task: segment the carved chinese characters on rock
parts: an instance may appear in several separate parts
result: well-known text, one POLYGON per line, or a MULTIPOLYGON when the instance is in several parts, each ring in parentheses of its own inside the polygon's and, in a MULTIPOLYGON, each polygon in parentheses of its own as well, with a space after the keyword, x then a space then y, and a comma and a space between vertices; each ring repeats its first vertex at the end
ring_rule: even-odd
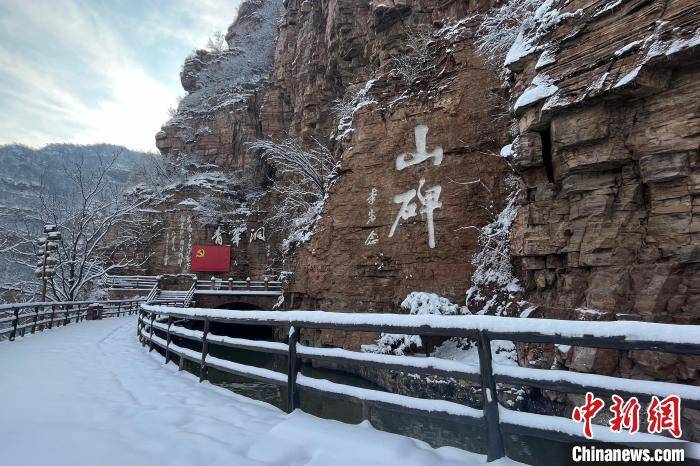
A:
POLYGON ((221 228, 222 227, 218 226, 212 238, 215 244, 219 245, 223 245, 223 240, 221 228))
MULTIPOLYGON (((366 225, 373 225, 377 218, 377 215, 374 209, 374 205, 376 204, 378 197, 378 189, 375 187, 373 187, 370 192, 367 198, 367 202, 369 207, 366 225)), ((379 243, 379 236, 373 228, 369 234, 365 242, 365 246, 373 246, 379 243)))
POLYGON ((239 248, 240 242, 242 239, 242 235, 247 232, 247 228, 244 224, 243 226, 239 226, 234 228, 230 231, 232 245, 239 248))
MULTIPOLYGON (((442 207, 440 197, 443 188, 439 185, 425 187, 426 179, 422 176, 418 183, 418 187, 394 196, 393 202, 400 205, 399 210, 393 223, 388 236, 393 237, 402 220, 408 220, 418 215, 425 219, 427 225, 428 239, 428 245, 431 249, 436 247, 434 220, 434 211, 442 207)), ((441 147, 437 147, 428 153, 427 146, 427 139, 428 127, 423 125, 417 125, 414 132, 416 152, 399 155, 396 160, 396 169, 400 171, 412 166, 420 164, 431 159, 434 166, 441 165, 443 158, 443 151, 441 147)))
POLYGON ((266 240, 265 233, 265 229, 264 227, 260 227, 256 229, 255 230, 251 229, 249 241, 250 244, 254 241, 258 241, 265 242, 266 240))
POLYGON ((441 165, 443 158, 443 151, 441 147, 437 147, 429 153, 427 151, 427 139, 428 127, 423 125, 417 125, 414 131, 416 149, 415 153, 402 154, 397 157, 396 162, 396 169, 400 171, 408 167, 419 164, 427 160, 432 158, 435 166, 441 165))

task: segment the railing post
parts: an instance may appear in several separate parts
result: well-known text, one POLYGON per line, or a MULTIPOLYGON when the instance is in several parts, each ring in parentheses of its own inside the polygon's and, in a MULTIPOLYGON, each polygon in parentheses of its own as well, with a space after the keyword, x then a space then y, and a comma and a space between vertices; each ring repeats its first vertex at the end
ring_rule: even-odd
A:
MULTIPOLYGON (((69 321, 69 315, 68 306, 63 305, 61 306, 64 312, 64 326, 68 325, 69 321)), ((78 310, 80 310, 80 305, 78 305, 78 310)))
POLYGON ((269 290, 269 279, 266 275, 266 277, 264 277, 264 288, 266 291, 269 290))
POLYGON ((19 318, 19 309, 14 309, 13 329, 9 337, 10 341, 14 341, 16 337, 17 330, 19 318))
POLYGON ((38 319, 39 307, 35 307, 34 311, 33 326, 32 324, 31 334, 35 334, 38 319))
POLYGON ((246 288, 249 289, 251 288, 251 281, 250 277, 247 277, 246 280, 246 288))
POLYGON ((228 279, 228 289, 229 291, 233 290, 233 279, 234 278, 230 277, 228 279))
POLYGON ((370 403, 366 401, 362 400, 361 403, 362 415, 362 419, 371 422, 371 413, 372 408, 370 403))
POLYGON ((51 305, 51 312, 50 316, 49 329, 52 329, 55 315, 55 305, 51 305))
POLYGON ((297 357, 296 351, 297 343, 299 342, 300 330, 295 324, 290 329, 289 337, 288 360, 288 379, 287 383, 288 399, 288 406, 287 410, 289 414, 300 407, 299 390, 296 382, 298 373, 301 369, 301 359, 297 357))
POLYGON ((166 342, 165 357, 165 364, 167 365, 171 359, 169 345, 170 347, 171 339, 171 335, 170 330, 172 323, 173 318, 170 316, 168 316, 167 338, 166 342))
POLYGON ((152 313, 150 329, 149 346, 149 351, 150 353, 153 349, 153 344, 152 339, 154 332, 154 328, 153 326, 156 315, 155 311, 152 313))
POLYGON ((209 331, 210 323, 208 318, 205 318, 204 322, 203 335, 201 355, 200 376, 200 382, 208 379, 208 371, 206 363, 206 357, 208 353, 208 339, 207 341, 209 331))
POLYGON ((478 338, 478 351, 480 367, 483 402, 483 410, 486 423, 487 433, 487 461, 494 461, 505 456, 505 450, 502 432, 500 427, 498 395, 496 389, 496 385, 493 376, 491 345, 490 337, 486 331, 479 331, 478 338))
POLYGON ((120 317, 121 309, 121 302, 118 302, 117 305, 117 313, 116 317, 120 317))

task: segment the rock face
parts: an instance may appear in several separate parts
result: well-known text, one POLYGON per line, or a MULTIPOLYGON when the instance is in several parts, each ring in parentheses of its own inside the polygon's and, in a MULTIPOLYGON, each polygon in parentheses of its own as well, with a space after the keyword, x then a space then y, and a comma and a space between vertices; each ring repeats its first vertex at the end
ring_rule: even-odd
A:
MULTIPOLYGON (((696 2, 634 1, 618 3, 572 1, 566 5, 555 1, 550 14, 558 19, 554 27, 540 27, 531 32, 532 41, 521 56, 511 57, 519 132, 514 146, 517 154, 514 162, 522 178, 518 214, 512 233, 511 255, 522 266, 528 300, 540 306, 541 316, 575 318, 569 310, 580 307, 599 310, 597 318, 690 323, 700 322, 700 213, 698 209, 700 170, 700 108, 697 101, 700 94, 700 13, 696 2)), ((697 370, 686 371, 687 362, 673 356, 660 360, 644 352, 618 356, 616 352, 576 349, 566 360, 566 365, 577 370, 695 380, 697 370)))
MULTIPOLYGON (((227 52, 198 51, 186 61, 180 78, 187 92, 176 114, 156 137, 160 151, 171 156, 192 155, 198 159, 197 176, 210 176, 223 170, 252 172, 261 187, 265 185, 265 169, 247 154, 245 143, 257 138, 280 139, 291 135, 308 141, 312 138, 327 140, 342 160, 342 172, 332 191, 312 242, 300 250, 290 265, 295 273, 286 302, 293 307, 394 312, 403 298, 412 290, 435 291, 459 303, 468 287, 471 265, 468 258, 478 250, 476 229, 488 222, 503 202, 506 161, 495 154, 507 140, 506 119, 500 117, 498 107, 502 100, 495 72, 484 69, 482 60, 472 51, 471 34, 477 23, 457 20, 490 7, 488 2, 442 6, 436 1, 362 3, 357 1, 307 2, 285 1, 273 60, 270 52, 279 1, 250 1, 243 4, 239 17, 226 36, 230 46, 227 52), (434 35, 428 60, 420 65, 423 77, 408 83, 395 71, 395 57, 408 53, 405 45, 408 35, 434 35), (428 154, 442 154, 397 170, 397 157, 413 161, 423 145, 428 154), (393 197, 414 191, 413 199, 398 203, 393 197), (344 101, 350 110, 337 109, 344 101), (264 71, 273 69, 270 80, 264 71), (402 207, 405 211, 394 227, 402 207)), ((187 271, 189 244, 210 241, 216 225, 199 226, 195 218, 202 197, 214 195, 178 187, 164 211, 166 232, 159 247, 165 252, 151 268, 172 273, 187 271)), ((273 251, 241 252, 240 260, 249 264, 270 263, 273 251)), ((264 212, 248 218, 248 223, 264 220, 264 212)))
MULTIPOLYGON (((181 75, 182 86, 188 93, 179 104, 177 111, 156 136, 157 147, 166 158, 178 162, 180 169, 173 181, 164 188, 162 202, 155 206, 153 215, 162 221, 163 233, 151 247, 155 253, 146 265, 146 273, 185 273, 190 271, 190 248, 196 244, 213 244, 219 241, 232 246, 231 271, 227 276, 259 278, 279 271, 278 239, 274 232, 266 231, 259 217, 262 213, 252 210, 253 199, 268 185, 266 167, 256 158, 249 155, 246 144, 262 136, 262 101, 273 65, 278 20, 282 7, 281 0, 249 0, 241 5, 238 16, 226 34, 227 50, 198 50, 185 61, 181 75)), ((205 278, 218 274, 205 273, 205 278)))
MULTIPOLYGON (((472 48, 471 33, 478 23, 458 20, 478 11, 476 6, 455 2, 441 9, 437 1, 407 2, 288 2, 278 43, 273 86, 265 99, 265 108, 273 105, 291 132, 304 136, 329 135, 342 162, 341 174, 332 189, 312 240, 296 253, 293 279, 286 290, 288 307, 358 312, 398 312, 401 301, 413 290, 431 291, 462 303, 472 269, 469 259, 478 249, 477 229, 492 220, 492 210, 499 210, 505 196, 504 178, 508 170, 504 159, 496 155, 507 139, 507 119, 497 118, 499 83, 495 72, 486 69, 472 48), (413 53, 404 47, 408 38, 427 34, 432 39, 427 59, 414 82, 403 80, 393 57, 413 53), (350 108, 343 113, 339 102, 347 102, 350 108)), ((309 333, 307 337, 326 344, 339 344, 357 349, 368 337, 309 333)))

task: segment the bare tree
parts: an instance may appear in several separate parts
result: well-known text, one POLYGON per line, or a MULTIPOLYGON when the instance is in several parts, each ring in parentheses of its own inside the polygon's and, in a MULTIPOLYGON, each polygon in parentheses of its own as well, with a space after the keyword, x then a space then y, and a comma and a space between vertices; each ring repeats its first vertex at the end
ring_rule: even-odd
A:
POLYGON ((225 39, 225 35, 220 31, 216 31, 208 40, 208 41, 204 49, 210 52, 222 52, 228 50, 228 45, 225 39))
POLYGON ((309 231, 320 211, 330 187, 339 170, 339 161, 326 147, 317 141, 314 148, 306 148, 294 139, 288 139, 278 143, 270 141, 260 140, 250 144, 250 149, 259 151, 260 155, 275 171, 275 182, 273 190, 281 200, 267 221, 280 227, 290 235, 283 248, 288 249, 292 243, 303 241, 308 238, 309 231))
POLYGON ((177 96, 175 104, 170 106, 168 109, 168 114, 171 118, 175 116, 177 113, 181 102, 184 96, 180 95, 178 96, 177 96))
POLYGON ((403 79, 406 84, 411 85, 420 78, 430 74, 435 67, 434 51, 431 46, 434 41, 430 30, 425 27, 410 27, 406 29, 405 53, 394 56, 392 60, 394 69, 403 79))
MULTIPOLYGON (((1 236, 16 241, 4 251, 9 261, 17 266, 32 270, 36 268, 37 249, 36 240, 44 224, 56 225, 63 236, 58 243, 56 272, 49 285, 49 297, 59 301, 69 301, 84 297, 96 287, 98 280, 108 273, 123 268, 138 265, 134 251, 151 237, 157 227, 157 222, 148 220, 140 208, 150 200, 143 196, 132 199, 123 196, 121 189, 106 176, 118 158, 118 153, 108 160, 100 160, 98 168, 88 169, 83 158, 68 166, 64 166, 62 172, 71 182, 72 189, 65 193, 51 193, 44 187, 37 193, 38 209, 33 215, 4 229, 1 236)), ((0 289, 32 294, 38 290, 38 281, 21 280, 15 283, 0 285, 0 289)))

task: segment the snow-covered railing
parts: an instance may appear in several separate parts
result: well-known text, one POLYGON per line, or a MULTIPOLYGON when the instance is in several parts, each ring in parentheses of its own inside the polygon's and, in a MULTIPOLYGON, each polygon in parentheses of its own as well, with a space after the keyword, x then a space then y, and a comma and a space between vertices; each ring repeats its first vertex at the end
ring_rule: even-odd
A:
MULTIPOLYGON (((428 413, 432 416, 455 418, 482 427, 487 433, 489 461, 505 456, 503 433, 533 436, 558 441, 585 441, 580 424, 565 418, 511 410, 499 405, 496 383, 532 386, 567 393, 617 394, 637 397, 641 401, 650 400, 652 396, 679 395, 685 407, 700 409, 700 387, 656 381, 639 381, 598 375, 494 365, 491 358, 491 340, 505 340, 627 350, 649 350, 688 355, 700 355, 700 326, 625 321, 613 322, 593 322, 478 316, 407 315, 306 311, 241 311, 142 305, 138 323, 138 333, 143 343, 163 348, 167 364, 173 355, 196 362, 200 368, 200 380, 207 380, 209 367, 233 374, 287 387, 289 411, 299 408, 299 389, 335 398, 358 400, 364 405, 382 405, 394 410, 428 413), (440 375, 480 383, 484 394, 482 410, 443 400, 429 400, 359 388, 300 375, 302 359, 369 367, 413 373, 440 375), (479 366, 430 357, 424 358, 361 353, 335 348, 313 348, 298 343, 302 328, 382 333, 396 333, 470 338, 476 340, 479 357, 479 366), (207 350, 211 344, 275 354, 286 354, 288 358, 287 374, 212 357, 207 350), (290 326, 288 343, 257 341, 211 334, 208 329, 213 322, 223 324, 280 326, 290 326), (202 343, 200 352, 173 343, 173 336, 202 343), (203 330, 194 330, 174 325, 176 321, 201 321, 203 330)), ((659 435, 614 433, 600 426, 594 426, 596 441, 619 443, 655 443, 681 441, 659 435)), ((700 444, 684 442, 687 457, 700 458, 700 444)))
POLYGON ((160 288, 160 277, 156 277, 152 287, 145 300, 147 303, 162 304, 165 302, 171 302, 178 301, 181 307, 189 307, 197 293, 204 294, 219 294, 220 292, 226 294, 249 294, 278 295, 282 293, 282 282, 278 281, 272 281, 265 277, 265 279, 260 281, 254 281, 249 278, 245 280, 234 280, 233 278, 223 279, 218 279, 214 277, 210 280, 203 280, 195 279, 188 290, 166 290, 160 288))
POLYGON ((196 290, 247 290, 270 291, 280 291, 282 288, 282 282, 278 281, 273 281, 266 278, 262 280, 252 280, 249 278, 245 280, 234 280, 233 278, 223 279, 215 279, 209 280, 197 280, 196 285, 196 290))
POLYGON ((144 276, 126 275, 122 276, 118 275, 105 275, 102 280, 103 286, 113 290, 133 290, 146 291, 150 290, 157 285, 159 277, 157 276, 144 276))
POLYGON ((136 313, 141 299, 131 299, 127 300, 85 301, 57 302, 31 302, 0 305, 0 340, 9 334, 9 340, 14 341, 17 336, 24 336, 28 330, 32 334, 38 331, 72 323, 77 323, 85 319, 94 320, 110 317, 117 317, 136 313))
POLYGON ((196 290, 197 281, 194 281, 191 286, 187 293, 183 302, 183 307, 189 307, 192 302, 194 298, 194 294, 196 290))

